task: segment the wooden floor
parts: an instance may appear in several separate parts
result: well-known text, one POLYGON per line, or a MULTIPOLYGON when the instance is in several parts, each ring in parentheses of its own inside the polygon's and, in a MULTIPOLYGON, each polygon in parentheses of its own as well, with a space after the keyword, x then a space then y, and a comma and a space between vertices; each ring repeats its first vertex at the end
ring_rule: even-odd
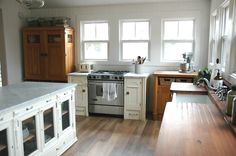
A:
POLYGON ((78 141, 69 149, 62 156, 153 156, 155 151, 156 144, 160 126, 160 122, 158 121, 147 120, 146 122, 133 120, 124 120, 120 118, 104 117, 77 117, 77 133, 78 141))

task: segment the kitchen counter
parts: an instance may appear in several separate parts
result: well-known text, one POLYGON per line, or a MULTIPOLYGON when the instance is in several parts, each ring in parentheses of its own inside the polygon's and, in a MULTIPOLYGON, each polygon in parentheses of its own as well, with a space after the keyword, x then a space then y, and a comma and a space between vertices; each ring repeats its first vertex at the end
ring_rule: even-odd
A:
POLYGON ((192 83, 188 83, 176 82, 172 82, 171 85, 170 90, 173 94, 173 92, 178 93, 187 94, 185 93, 192 94, 207 94, 207 89, 203 87, 199 87, 195 85, 192 83))
POLYGON ((187 78, 190 77, 192 78, 193 77, 197 76, 197 72, 182 73, 178 71, 156 71, 152 74, 165 77, 183 77, 183 76, 187 78))
POLYGON ((2 87, 0 87, 0 113, 11 111, 18 108, 33 102, 37 100, 43 99, 48 97, 52 94, 54 94, 62 90, 63 89, 68 89, 72 88, 76 86, 75 84, 61 83, 55 83, 37 82, 22 82, 22 83, 10 85, 2 87))
POLYGON ((236 151, 236 139, 234 135, 228 125, 223 118, 221 114, 214 104, 210 103, 206 104, 192 103, 182 103, 168 102, 166 107, 159 134, 156 151, 156 156, 214 156, 230 156, 235 155, 236 151))
POLYGON ((151 74, 147 73, 137 74, 135 73, 128 73, 123 76, 125 77, 147 77, 151 74))
POLYGON ((77 72, 72 72, 74 73, 69 73, 68 76, 88 76, 89 73, 77 72))

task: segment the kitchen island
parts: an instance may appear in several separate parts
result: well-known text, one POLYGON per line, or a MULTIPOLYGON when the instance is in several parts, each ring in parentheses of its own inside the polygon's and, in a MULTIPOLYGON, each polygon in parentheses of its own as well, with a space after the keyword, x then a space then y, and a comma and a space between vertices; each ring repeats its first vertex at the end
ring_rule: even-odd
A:
MULTIPOLYGON (((167 103, 159 134, 156 151, 156 156, 208 156, 212 155, 217 156, 230 156, 235 155, 236 151, 236 139, 234 134, 228 123, 226 123, 222 114, 215 105, 209 100, 205 100, 207 102, 202 102, 203 100, 199 100, 199 102, 194 101, 190 99, 185 101, 179 100, 177 95, 174 101, 167 103)), ((200 98, 208 98, 208 95, 191 95, 194 96, 206 96, 200 98)), ((186 93, 186 97, 190 95, 186 93)), ((183 93, 179 98, 184 95, 183 93)))
POLYGON ((75 120, 74 96, 75 84, 61 83, 31 82, 22 82, 22 83, 5 86, 0 88, 0 140, 1 138, 0 147, 0 155, 12 156, 17 155, 21 156, 26 155, 60 155, 74 143, 77 139, 76 135, 75 120))

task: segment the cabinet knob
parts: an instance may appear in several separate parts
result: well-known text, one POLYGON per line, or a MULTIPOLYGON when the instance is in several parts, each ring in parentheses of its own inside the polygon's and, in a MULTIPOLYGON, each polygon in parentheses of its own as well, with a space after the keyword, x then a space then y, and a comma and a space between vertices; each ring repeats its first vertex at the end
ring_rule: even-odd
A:
POLYGON ((85 92, 87 90, 83 89, 82 92, 85 92))
POLYGON ((129 95, 131 93, 127 92, 126 91, 126 95, 129 95))

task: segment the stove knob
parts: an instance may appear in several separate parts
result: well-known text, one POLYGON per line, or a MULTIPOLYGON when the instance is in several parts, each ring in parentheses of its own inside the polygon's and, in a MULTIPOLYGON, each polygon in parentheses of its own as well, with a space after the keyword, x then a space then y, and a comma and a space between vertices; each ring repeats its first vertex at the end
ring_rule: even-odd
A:
POLYGON ((89 79, 91 79, 91 76, 88 76, 89 79))
POLYGON ((119 78, 117 77, 113 77, 117 80, 119 78))
POLYGON ((119 77, 120 80, 123 80, 123 77, 119 77))
POLYGON ((93 76, 93 79, 96 79, 96 76, 93 76))

